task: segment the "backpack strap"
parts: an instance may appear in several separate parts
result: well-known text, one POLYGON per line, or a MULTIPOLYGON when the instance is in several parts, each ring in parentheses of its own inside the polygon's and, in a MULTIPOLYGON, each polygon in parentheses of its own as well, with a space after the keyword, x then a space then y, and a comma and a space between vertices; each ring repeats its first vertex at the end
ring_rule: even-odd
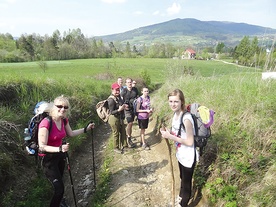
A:
POLYGON ((48 132, 49 130, 49 135, 52 128, 52 117, 51 116, 47 116, 46 118, 48 121, 50 125, 49 128, 48 132))
POLYGON ((114 100, 116 104, 117 102, 118 104, 118 102, 115 96, 114 95, 110 95, 106 100, 110 99, 110 98, 114 100))
POLYGON ((186 112, 185 112, 183 113, 182 114, 180 120, 180 124, 179 129, 177 135, 178 136, 182 135, 181 134, 181 128, 182 126, 185 132, 185 127, 183 123, 183 118, 186 112))
MULTIPOLYGON (((47 116, 46 118, 49 122, 50 126, 49 127, 49 131, 48 129, 49 133, 50 134, 52 127, 52 117, 51 116, 47 116)), ((66 119, 64 118, 62 118, 64 126, 64 128, 67 123, 66 119)))
POLYGON ((185 126, 183 122, 183 118, 186 113, 190 113, 194 123, 194 129, 195 133, 194 136, 198 136, 198 127, 196 117, 191 113, 187 111, 183 113, 181 117, 179 129, 178 133, 178 137, 181 133, 181 128, 182 126, 185 132, 185 126))

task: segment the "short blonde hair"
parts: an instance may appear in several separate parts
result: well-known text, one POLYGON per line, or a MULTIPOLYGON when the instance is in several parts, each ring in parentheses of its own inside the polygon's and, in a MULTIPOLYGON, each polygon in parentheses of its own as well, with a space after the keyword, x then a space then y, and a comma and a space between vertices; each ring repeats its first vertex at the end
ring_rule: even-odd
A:
MULTIPOLYGON (((49 115, 53 117, 54 116, 56 116, 56 112, 55 108, 54 108, 58 101, 59 102, 60 102, 69 107, 67 110, 67 114, 66 115, 70 114, 69 113, 70 106, 69 99, 63 95, 59 96, 55 98, 51 109, 49 113, 49 115)), ((65 116, 64 118, 66 118, 65 116)))

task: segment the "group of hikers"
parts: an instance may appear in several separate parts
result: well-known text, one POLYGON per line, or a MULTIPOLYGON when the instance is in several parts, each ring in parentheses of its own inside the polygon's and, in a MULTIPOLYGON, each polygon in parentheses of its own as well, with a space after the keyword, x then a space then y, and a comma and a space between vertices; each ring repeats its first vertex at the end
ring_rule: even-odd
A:
MULTIPOLYGON (((40 122, 38 131, 39 155, 42 161, 43 170, 46 176, 51 183, 54 189, 54 193, 50 203, 50 207, 65 207, 67 206, 63 198, 64 192, 64 184, 62 179, 65 166, 65 155, 70 147, 69 143, 63 143, 62 140, 67 136, 71 137, 80 135, 94 128, 94 123, 89 123, 83 128, 72 130, 70 126, 68 117, 67 117, 70 106, 68 98, 59 95, 49 107, 49 114, 51 117, 51 122, 46 118, 40 122)), ((140 145, 144 150, 149 149, 149 146, 145 139, 145 130, 148 128, 149 118, 153 111, 150 105, 149 89, 143 86, 140 97, 138 90, 135 86, 135 82, 130 78, 126 78, 124 87, 122 78, 120 76, 117 81, 111 85, 111 94, 108 99, 108 105, 111 114, 109 117, 108 122, 111 127, 114 140, 114 151, 121 154, 128 148, 134 148, 137 146, 133 143, 132 132, 132 127, 135 120, 135 115, 137 115, 138 121, 138 125, 140 129, 140 145), (134 100, 137 100, 136 109, 137 114, 134 113, 134 100)), ((169 106, 174 113, 172 120, 172 128, 161 127, 160 132, 162 137, 174 141, 176 148, 176 156, 178 160, 181 181, 180 186, 179 201, 178 205, 182 207, 187 206, 190 199, 192 187, 192 179, 196 163, 198 159, 198 153, 194 145, 194 123, 190 113, 186 113, 184 93, 180 90, 176 89, 168 95, 169 106), (184 128, 179 126, 181 116, 183 120, 184 128)))
MULTIPOLYGON (((140 129, 140 146, 144 149, 149 149, 149 145, 145 140, 145 130, 148 128, 149 116, 154 112, 150 106, 149 88, 143 87, 141 93, 143 94, 139 96, 137 88, 135 86, 136 82, 129 78, 125 79, 125 86, 123 86, 123 81, 121 77, 119 77, 116 83, 111 84, 111 95, 108 99, 108 104, 111 114, 108 121, 112 129, 114 141, 114 152, 123 153, 125 149, 135 147, 132 140, 132 128, 135 116, 133 107, 136 107, 137 116, 139 129, 140 129), (133 104, 135 99, 137 99, 137 106, 133 104)), ((190 113, 186 113, 185 97, 182 91, 178 89, 174 89, 168 96, 169 105, 174 114, 172 120, 172 127, 170 128, 162 127, 160 130, 161 136, 166 139, 169 139, 175 142, 176 150, 176 155, 178 162, 181 182, 180 183, 180 190, 176 205, 179 206, 184 207, 188 205, 191 196, 192 186, 192 179, 196 163, 199 158, 199 154, 196 149, 194 141, 195 128, 193 119, 190 113), (183 122, 183 127, 179 124, 183 122), (180 121, 181 117, 183 120, 180 121)))
POLYGON ((136 146, 133 141, 132 132, 133 123, 137 114, 138 125, 140 130, 140 147, 146 150, 150 149, 148 144, 145 139, 145 130, 148 128, 149 118, 153 111, 151 107, 149 94, 149 90, 147 87, 143 87, 141 93, 143 94, 140 96, 137 88, 136 87, 136 82, 130 78, 126 78, 124 86, 123 80, 120 76, 117 81, 111 85, 111 95, 107 98, 108 103, 108 107, 110 111, 110 115, 108 121, 112 131, 114 142, 114 152, 122 154, 129 148, 135 148, 136 146), (137 100, 137 104, 133 103, 137 100))

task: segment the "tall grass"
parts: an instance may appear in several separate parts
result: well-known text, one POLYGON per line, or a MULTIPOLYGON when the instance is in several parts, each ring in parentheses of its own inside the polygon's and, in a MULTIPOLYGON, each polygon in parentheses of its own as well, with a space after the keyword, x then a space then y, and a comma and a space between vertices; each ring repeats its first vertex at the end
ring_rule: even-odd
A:
MULTIPOLYGON (((209 206, 274 206, 275 202, 275 198, 276 182, 268 183, 263 181, 274 175, 274 172, 267 172, 268 169, 275 168, 275 121, 276 115, 274 107, 276 99, 276 81, 262 81, 259 73, 236 72, 230 75, 212 76, 203 78, 202 76, 195 76, 183 72, 173 76, 178 78, 173 80, 169 79, 157 92, 152 100, 154 106, 158 111, 159 120, 170 120, 165 117, 171 117, 172 113, 168 107, 167 94, 176 88, 182 89, 185 95, 187 103, 198 102, 212 109, 216 112, 215 117, 215 122, 212 127, 213 136, 209 141, 203 159, 213 159, 213 163, 209 164, 208 176, 203 184, 205 184, 204 193, 210 200, 209 206)), ((180 67, 168 67, 168 73, 175 73, 177 70, 181 71, 180 67)))
MULTIPOLYGON (((150 77, 152 84, 162 84, 162 87, 151 95, 152 102, 159 120, 163 119, 170 125, 169 118, 172 114, 168 107, 167 98, 167 93, 176 88, 183 89, 187 103, 198 102, 216 111, 215 122, 212 127, 213 135, 209 141, 203 157, 204 167, 198 169, 199 174, 195 178, 203 190, 203 194, 209 198, 209 206, 272 206, 275 202, 275 183, 272 178, 274 176, 276 147, 275 134, 275 89, 275 81, 262 81, 260 72, 254 69, 237 67, 219 62, 207 61, 196 61, 157 59, 97 59, 92 60, 53 61, 47 62, 48 68, 43 72, 36 63, 0 64, 0 115, 2 123, 10 123, 10 125, 3 125, 5 129, 4 134, 9 134, 5 139, 15 144, 13 148, 9 148, 9 144, 1 145, 2 150, 4 146, 4 153, 10 150, 19 152, 19 145, 15 145, 22 141, 21 132, 31 117, 34 105, 41 100, 52 101, 57 96, 63 94, 69 97, 72 107, 70 117, 70 123, 73 128, 83 127, 90 119, 98 121, 94 109, 95 105, 98 101, 106 98, 110 92, 110 84, 116 80, 118 76, 126 77, 139 78, 141 73, 145 73, 150 77), (13 126, 10 134, 7 126, 13 126)), ((6 154, 0 158, 1 177, 12 179, 20 173, 16 171, 14 163, 19 163, 24 157, 23 153, 13 154, 6 154), (3 171, 7 166, 10 171, 3 171)), ((73 148, 79 146, 84 137, 73 138, 70 143, 73 148)), ((12 194, 4 196, 5 204, 14 202, 12 194)), ((107 184, 109 177, 108 173, 103 175, 103 186, 107 184)), ((110 163, 107 158, 104 163, 110 163)))

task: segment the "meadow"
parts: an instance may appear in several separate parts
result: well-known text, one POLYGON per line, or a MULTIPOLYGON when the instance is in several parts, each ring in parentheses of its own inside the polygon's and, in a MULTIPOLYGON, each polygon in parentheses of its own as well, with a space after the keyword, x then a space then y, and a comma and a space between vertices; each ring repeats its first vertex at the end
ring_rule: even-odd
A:
MULTIPOLYGON (((153 106, 156 110, 156 119, 160 122, 172 115, 165 102, 167 93, 176 88, 183 89, 188 103, 198 102, 211 108, 216 111, 215 123, 212 127, 213 136, 208 143, 208 147, 203 157, 206 161, 204 166, 199 166, 198 174, 194 176, 209 202, 209 206, 275 206, 276 202, 275 192, 276 188, 275 175, 275 155, 276 151, 275 132, 275 121, 276 81, 261 81, 261 71, 255 68, 239 67, 217 61, 208 61, 161 59, 89 59, 84 60, 57 61, 45 62, 46 67, 42 68, 37 62, 9 64, 0 64, 0 124, 1 128, 0 167, 1 183, 6 183, 1 192, 1 205, 6 206, 15 205, 15 194, 6 181, 17 178, 23 166, 18 163, 28 162, 22 152, 18 150, 19 144, 22 140, 21 133, 31 115, 35 103, 42 100, 50 101, 60 94, 68 96, 72 105, 71 116, 73 128, 83 126, 91 119, 99 123, 94 108, 98 101, 106 98, 110 92, 110 84, 120 76, 124 78, 129 77, 135 79, 140 87, 146 83, 151 89, 153 106), (16 167, 14 163, 19 164, 20 168, 16 167), (10 153, 17 150, 16 154, 10 153)), ((73 147, 78 147, 84 137, 78 137, 72 142, 73 147)), ((21 203, 16 206, 26 206, 21 203)))

